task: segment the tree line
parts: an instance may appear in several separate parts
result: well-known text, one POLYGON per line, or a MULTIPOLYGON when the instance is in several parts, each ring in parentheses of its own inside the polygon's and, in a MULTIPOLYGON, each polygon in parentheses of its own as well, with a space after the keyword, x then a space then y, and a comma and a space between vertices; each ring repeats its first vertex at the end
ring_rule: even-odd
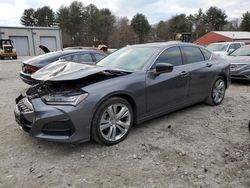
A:
POLYGON ((250 31, 250 13, 248 12, 244 13, 241 18, 228 21, 226 12, 217 7, 211 7, 205 12, 200 8, 197 13, 188 15, 184 14, 179 14, 174 16, 168 20, 162 20, 158 23, 154 25, 150 25, 145 15, 138 13, 130 20, 126 17, 116 17, 108 8, 99 9, 93 4, 86 6, 81 2, 74 1, 68 6, 61 6, 55 13, 48 5, 37 9, 25 9, 20 20, 22 25, 27 26, 52 27, 58 26, 62 29, 63 43, 64 47, 69 46, 91 46, 101 44, 105 44, 111 47, 118 48, 130 44, 149 42, 174 40, 176 33, 192 33, 192 39, 194 40, 200 37, 210 31, 221 31, 225 30, 230 31, 250 31))

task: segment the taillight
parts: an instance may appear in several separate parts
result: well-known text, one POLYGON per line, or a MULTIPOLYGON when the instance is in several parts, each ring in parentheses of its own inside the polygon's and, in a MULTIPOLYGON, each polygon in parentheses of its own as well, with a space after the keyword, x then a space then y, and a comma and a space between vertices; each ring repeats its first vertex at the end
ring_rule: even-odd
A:
POLYGON ((31 74, 36 72, 38 69, 37 67, 31 65, 27 65, 26 67, 26 71, 31 74))

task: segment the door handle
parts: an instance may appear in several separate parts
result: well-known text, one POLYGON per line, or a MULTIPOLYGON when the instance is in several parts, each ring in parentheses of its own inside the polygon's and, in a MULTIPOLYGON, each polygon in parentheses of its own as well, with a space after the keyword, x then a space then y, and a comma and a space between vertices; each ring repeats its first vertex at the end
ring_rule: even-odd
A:
POLYGON ((179 75, 182 77, 185 77, 189 75, 190 74, 186 71, 182 71, 179 75))
POLYGON ((212 63, 208 63, 207 62, 206 67, 212 67, 212 63))

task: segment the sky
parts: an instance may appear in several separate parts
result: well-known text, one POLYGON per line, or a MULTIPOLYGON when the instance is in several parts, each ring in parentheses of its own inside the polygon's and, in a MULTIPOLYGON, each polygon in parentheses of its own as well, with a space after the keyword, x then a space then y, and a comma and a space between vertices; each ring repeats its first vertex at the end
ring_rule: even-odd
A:
MULTIPOLYGON (((155 24, 162 20, 166 20, 177 14, 184 13, 188 15, 198 12, 198 9, 201 8, 205 11, 211 6, 216 6, 220 8, 225 11, 228 16, 229 20, 241 18, 243 13, 250 10, 250 0, 135 0, 131 1, 127 0, 81 0, 85 6, 91 3, 96 5, 99 8, 109 8, 113 14, 117 16, 122 17, 126 16, 130 19, 137 13, 143 13, 147 18, 151 24, 155 24)), ((0 26, 20 26, 20 18, 24 10, 30 8, 38 8, 47 5, 51 7, 55 12, 61 5, 68 6, 73 0, 0 0, 0 26)))

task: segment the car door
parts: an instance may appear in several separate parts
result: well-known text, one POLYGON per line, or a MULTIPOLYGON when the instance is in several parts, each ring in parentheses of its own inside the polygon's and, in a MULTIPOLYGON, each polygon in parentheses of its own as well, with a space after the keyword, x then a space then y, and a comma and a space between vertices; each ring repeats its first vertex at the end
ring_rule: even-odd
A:
POLYGON ((188 84, 188 74, 186 70, 186 66, 183 63, 180 49, 177 45, 176 47, 171 47, 162 52, 155 62, 151 69, 147 71, 146 78, 146 89, 147 111, 150 113, 157 113, 169 111, 174 108, 183 104, 187 96, 188 84), (155 74, 155 67, 157 63, 169 63, 173 65, 173 71, 169 73, 165 73, 158 75, 155 74))
POLYGON ((210 86, 211 80, 213 78, 213 74, 211 74, 213 64, 210 61, 211 53, 204 49, 201 49, 204 51, 203 54, 200 48, 195 46, 182 46, 181 50, 184 56, 184 63, 186 64, 186 68, 190 76, 189 85, 188 96, 188 100, 190 103, 195 102, 201 101, 202 100, 208 95, 208 91, 210 86))

